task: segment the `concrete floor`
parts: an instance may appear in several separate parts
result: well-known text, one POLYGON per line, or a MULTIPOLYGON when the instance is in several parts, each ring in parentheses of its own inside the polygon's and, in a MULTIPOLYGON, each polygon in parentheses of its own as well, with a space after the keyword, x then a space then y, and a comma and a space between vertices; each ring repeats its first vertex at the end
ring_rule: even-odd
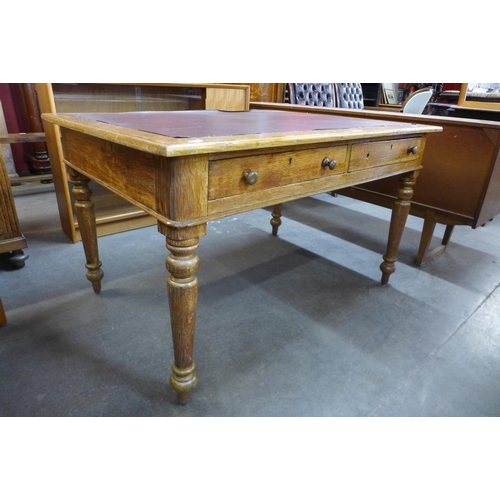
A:
POLYGON ((188 406, 178 406, 168 381, 173 358, 166 293, 165 238, 153 227, 99 238, 100 254, 105 274, 102 293, 95 295, 86 279, 82 243, 72 244, 61 231, 54 191, 16 195, 19 218, 29 246, 26 267, 9 271, 4 261, 0 273, 0 292, 9 321, 0 331, 0 416, 500 416, 500 217, 477 230, 457 226, 447 252, 418 269, 414 263, 423 220, 410 217, 401 244, 397 270, 386 287, 379 284, 381 256, 385 250, 390 211, 347 198, 322 195, 285 204, 283 223, 277 238, 270 235, 269 210, 258 210, 211 223, 198 251, 201 261, 195 357, 199 383, 188 406))

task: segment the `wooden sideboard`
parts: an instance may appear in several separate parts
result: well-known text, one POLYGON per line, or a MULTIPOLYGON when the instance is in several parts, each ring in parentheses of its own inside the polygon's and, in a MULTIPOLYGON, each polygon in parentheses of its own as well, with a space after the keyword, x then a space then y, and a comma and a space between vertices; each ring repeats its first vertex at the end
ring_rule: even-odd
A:
MULTIPOLYGON (((424 219, 422 234, 416 260, 418 266, 445 251, 455 225, 465 225, 476 228, 495 217, 500 211, 500 122, 426 115, 414 115, 390 112, 284 105, 272 105, 265 103, 251 103, 251 109, 285 109, 310 113, 323 113, 347 116, 416 123, 422 125, 433 125, 443 127, 443 133, 429 135, 422 162, 423 168, 420 174, 411 205, 411 214, 424 219), (447 226, 440 244, 435 248, 431 248, 431 242, 437 222, 447 226)), ((393 195, 396 185, 392 179, 383 179, 350 188, 336 191, 340 194, 372 203, 380 206, 391 207, 394 201, 393 195)))
MULTIPOLYGON (((249 110, 250 93, 248 85, 224 84, 144 84, 128 83, 124 84, 96 83, 37 83, 36 88, 41 113, 117 112, 132 111, 167 111, 212 109, 227 110, 249 110)), ((95 205, 98 237, 104 235, 155 224, 155 219, 96 183, 92 183, 95 205)), ((50 159, 62 229, 73 243, 81 239, 79 227, 72 205, 67 173, 63 160, 62 148, 58 126, 45 122, 46 141, 50 159)))

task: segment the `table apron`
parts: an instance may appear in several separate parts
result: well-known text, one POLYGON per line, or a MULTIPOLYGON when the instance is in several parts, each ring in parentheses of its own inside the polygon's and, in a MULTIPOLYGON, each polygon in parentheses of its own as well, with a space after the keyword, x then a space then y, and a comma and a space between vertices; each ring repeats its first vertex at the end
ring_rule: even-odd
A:
POLYGON ((349 172, 333 176, 295 183, 289 185, 270 188, 265 190, 250 192, 208 201, 208 213, 210 220, 220 217, 254 209, 267 207, 272 205, 339 189, 361 184, 373 180, 419 170, 423 168, 417 161, 413 161, 400 164, 386 165, 372 169, 349 172))
POLYGON ((82 173, 156 218, 160 222, 169 227, 185 227, 198 225, 226 216, 351 186, 420 169, 425 136, 398 137, 392 140, 376 140, 324 145, 309 148, 273 149, 247 151, 224 157, 207 155, 173 158, 168 158, 137 150, 67 129, 62 129, 66 165, 82 173), (248 170, 255 170, 260 177, 256 184, 246 183, 242 175, 248 170), (336 161, 335 167, 331 169, 323 163, 327 159, 336 161))

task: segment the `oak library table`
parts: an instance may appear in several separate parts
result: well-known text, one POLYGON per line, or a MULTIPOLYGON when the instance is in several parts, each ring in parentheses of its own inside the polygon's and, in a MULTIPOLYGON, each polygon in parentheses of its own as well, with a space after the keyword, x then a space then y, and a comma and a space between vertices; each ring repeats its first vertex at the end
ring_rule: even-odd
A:
POLYGON ((383 285, 394 271, 398 248, 409 211, 413 189, 421 164, 427 133, 441 131, 440 127, 396 122, 271 110, 244 111, 192 111, 56 114, 42 114, 43 119, 60 127, 65 163, 69 170, 86 259, 87 277, 91 282, 95 293, 99 293, 103 276, 99 259, 94 210, 89 184, 90 178, 157 218, 159 231, 166 236, 166 245, 170 253, 165 260, 169 276, 167 282, 174 352, 174 360, 170 382, 181 404, 186 404, 197 381, 193 352, 198 289, 197 277, 199 237, 205 235, 207 222, 254 209, 274 206, 271 224, 275 235, 280 222, 280 206, 284 202, 399 174, 399 182, 391 217, 387 247, 381 266, 383 285))

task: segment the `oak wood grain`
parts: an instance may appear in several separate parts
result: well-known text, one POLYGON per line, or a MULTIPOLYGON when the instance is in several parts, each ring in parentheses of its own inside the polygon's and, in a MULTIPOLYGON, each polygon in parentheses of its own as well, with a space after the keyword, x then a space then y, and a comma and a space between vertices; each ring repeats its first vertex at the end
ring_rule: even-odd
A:
MULTIPOLYGON (((413 185, 418 172, 426 135, 441 130, 435 127, 388 123, 358 122, 356 127, 345 127, 351 121, 342 119, 331 124, 342 124, 341 129, 304 130, 219 136, 205 136, 186 139, 170 137, 70 115, 44 115, 44 119, 61 127, 65 161, 70 168, 86 259, 87 275, 97 293, 103 276, 99 259, 96 226, 89 179, 93 179, 148 211, 158 222, 158 230, 166 236, 168 278, 167 283, 174 354, 170 383, 181 404, 186 404, 197 381, 194 357, 194 342, 198 289, 197 271, 200 265, 197 253, 200 237, 206 234, 207 222, 228 215, 273 205, 273 229, 280 225, 280 203, 294 199, 382 178, 401 175, 395 200, 386 252, 383 258, 381 282, 385 284, 395 269, 398 247, 410 205, 413 185), (247 168, 258 170, 260 177, 255 184, 242 185, 242 175, 247 168), (336 159, 336 165, 324 161, 326 156, 336 159), (408 152, 409 146, 419 148, 418 153, 408 152), (374 161, 367 161, 366 151, 373 155, 374 161), (352 154, 353 147, 360 152, 352 154)), ((186 118, 194 122, 198 119, 193 112, 187 112, 186 118)), ((230 126, 232 118, 229 112, 225 118, 230 126)))

